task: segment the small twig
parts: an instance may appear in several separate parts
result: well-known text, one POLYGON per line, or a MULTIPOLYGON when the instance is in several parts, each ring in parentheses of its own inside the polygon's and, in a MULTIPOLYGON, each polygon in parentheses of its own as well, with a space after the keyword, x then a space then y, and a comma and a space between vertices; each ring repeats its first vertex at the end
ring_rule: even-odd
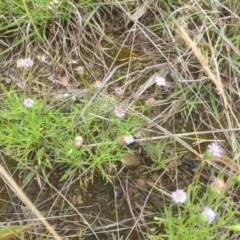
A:
MULTIPOLYGON (((216 133, 234 131, 239 131, 240 129, 238 128, 234 128, 232 129, 218 129, 210 131, 206 131, 192 132, 178 134, 174 134, 174 137, 179 139, 179 137, 183 137, 193 135, 198 135, 212 133, 216 133)), ((142 142, 152 140, 157 140, 167 138, 169 138, 169 135, 164 135, 166 136, 159 136, 147 138, 136 139, 135 142, 142 142)), ((94 147, 104 145, 111 145, 115 143, 115 141, 110 141, 112 142, 103 142, 92 144, 83 145, 86 147, 94 147)), ((209 139, 208 141, 210 141, 209 139)))

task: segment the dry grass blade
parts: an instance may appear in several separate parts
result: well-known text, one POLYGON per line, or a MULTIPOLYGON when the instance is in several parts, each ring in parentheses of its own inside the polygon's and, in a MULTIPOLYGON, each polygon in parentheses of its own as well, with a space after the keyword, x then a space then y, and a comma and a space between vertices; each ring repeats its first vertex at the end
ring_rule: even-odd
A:
POLYGON ((46 221, 44 217, 37 209, 34 205, 23 192, 16 183, 6 171, 3 167, 4 166, 0 165, 0 172, 10 186, 15 190, 19 197, 33 212, 36 217, 38 217, 38 218, 46 228, 52 235, 56 240, 61 240, 61 238, 56 232, 50 224, 46 221))
POLYGON ((136 12, 133 13, 129 19, 128 18, 127 24, 131 21, 138 21, 139 17, 140 18, 147 12, 148 8, 145 3, 144 5, 139 7, 136 11, 136 12))
POLYGON ((195 55, 198 59, 206 73, 215 84, 224 101, 225 107, 229 109, 236 122, 239 128, 240 126, 238 119, 234 113, 231 106, 227 100, 226 96, 224 92, 224 88, 222 82, 220 78, 216 78, 216 76, 214 75, 209 67, 208 61, 207 60, 201 52, 196 43, 190 38, 185 29, 181 26, 177 24, 178 27, 180 31, 181 36, 192 49, 193 50, 195 55))

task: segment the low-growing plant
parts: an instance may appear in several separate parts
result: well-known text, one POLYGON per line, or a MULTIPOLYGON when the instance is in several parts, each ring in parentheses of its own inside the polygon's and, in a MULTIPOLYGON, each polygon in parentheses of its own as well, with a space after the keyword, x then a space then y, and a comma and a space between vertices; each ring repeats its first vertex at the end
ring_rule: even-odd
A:
POLYGON ((128 153, 134 152, 126 145, 133 142, 134 138, 130 136, 135 134, 142 121, 139 117, 130 112, 128 114, 125 109, 121 109, 122 115, 117 112, 115 107, 110 103, 108 98, 104 99, 98 100, 88 110, 85 115, 88 126, 84 125, 80 113, 83 108, 85 103, 72 101, 71 98, 65 103, 60 102, 50 106, 47 99, 28 98, 25 94, 18 94, 13 87, 8 91, 4 90, 1 112, 1 145, 5 154, 17 161, 19 167, 28 166, 40 166, 43 170, 48 168, 50 169, 59 164, 65 170, 61 179, 66 179, 70 173, 83 174, 90 166, 93 173, 97 168, 106 179, 108 175, 104 168, 104 164, 112 166, 118 162, 128 153), (104 116, 109 119, 105 122, 104 116), (133 139, 128 139, 127 134, 133 139), (119 137, 123 136, 123 142, 119 137), (96 103, 101 100, 101 104, 96 103))
MULTIPOLYGON (((148 238, 152 240, 164 238, 173 239, 197 239, 202 240, 207 239, 225 239, 231 236, 233 231, 238 234, 240 230, 240 226, 237 219, 240 211, 234 211, 236 205, 232 196, 228 195, 228 191, 234 183, 239 183, 236 177, 232 178, 226 183, 223 179, 223 177, 212 178, 210 183, 207 185, 197 180, 199 176, 196 172, 196 177, 188 187, 186 191, 182 189, 178 189, 174 191, 168 196, 172 198, 173 203, 169 205, 165 205, 161 217, 154 217, 157 227, 150 230, 156 232, 153 234, 147 234, 148 238), (220 231, 216 231, 216 228, 224 228, 229 230, 225 232, 224 238, 222 238, 220 231)), ((203 156, 201 164, 197 171, 199 171, 206 161, 222 155, 222 150, 217 143, 211 143, 208 147, 203 156)), ((214 176, 213 172, 210 176, 214 176)))

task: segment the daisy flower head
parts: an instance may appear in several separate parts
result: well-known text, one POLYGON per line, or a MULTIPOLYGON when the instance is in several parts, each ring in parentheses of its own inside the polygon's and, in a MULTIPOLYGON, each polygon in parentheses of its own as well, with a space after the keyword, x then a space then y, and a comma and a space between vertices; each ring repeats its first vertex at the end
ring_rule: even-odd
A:
POLYGON ((223 154, 223 150, 221 148, 218 143, 212 143, 208 145, 208 149, 215 157, 219 157, 223 154))
POLYGON ((97 90, 103 88, 103 85, 101 81, 96 81, 94 85, 94 89, 97 90))
POLYGON ((125 112, 122 108, 118 107, 117 108, 116 106, 114 111, 117 117, 122 118, 124 117, 126 113, 125 112))
POLYGON ((155 82, 157 86, 165 86, 166 85, 166 81, 165 78, 161 77, 162 76, 158 76, 155 78, 155 82))
POLYGON ((139 99, 140 98, 140 94, 137 92, 135 92, 133 96, 135 99, 139 99))
POLYGON ((27 59, 23 59, 22 63, 23 67, 29 68, 27 67, 32 67, 34 63, 32 59, 30 58, 25 58, 27 59))
MULTIPOLYGON (((84 77, 84 68, 85 70, 84 66, 79 66, 76 68, 74 69, 78 72, 77 73, 82 80, 84 77)), ((96 86, 96 88, 97 88, 97 87, 96 86)))
POLYGON ((176 203, 184 203, 187 199, 187 195, 185 191, 181 189, 177 189, 176 191, 172 192, 171 196, 173 201, 176 203))
POLYGON ((123 143, 127 144, 128 145, 134 142, 134 137, 131 135, 121 135, 119 138, 120 142, 123 143))
POLYGON ((214 189, 215 190, 219 193, 223 191, 226 187, 226 183, 220 178, 214 178, 213 181, 212 185, 214 189))
POLYGON ((153 97, 152 97, 148 99, 147 102, 150 106, 151 106, 155 105, 156 101, 153 97))
POLYGON ((126 136, 128 135, 124 136, 124 140, 127 145, 128 145, 134 142, 134 137, 130 135, 126 136))
POLYGON ((79 137, 76 137, 74 141, 74 145, 77 147, 81 147, 83 143, 83 138, 81 136, 77 136, 79 137))
POLYGON ((120 87, 116 87, 115 89, 115 93, 118 95, 122 95, 123 91, 124 90, 120 87))
POLYGON ((26 98, 28 99, 24 99, 23 104, 24 106, 28 108, 32 108, 34 103, 34 99, 33 101, 31 98, 26 98))
POLYGON ((213 219, 215 219, 217 214, 210 208, 209 207, 205 207, 202 213, 203 214, 207 217, 207 220, 209 224, 215 220, 213 219))
POLYGON ((21 59, 23 58, 17 60, 17 68, 27 68, 32 67, 34 63, 32 59, 30 58, 21 59))
POLYGON ((84 72, 84 68, 85 70, 84 66, 78 66, 75 70, 79 73, 80 73, 84 72))
POLYGON ((123 135, 122 134, 119 138, 119 140, 121 143, 125 143, 125 136, 123 135))

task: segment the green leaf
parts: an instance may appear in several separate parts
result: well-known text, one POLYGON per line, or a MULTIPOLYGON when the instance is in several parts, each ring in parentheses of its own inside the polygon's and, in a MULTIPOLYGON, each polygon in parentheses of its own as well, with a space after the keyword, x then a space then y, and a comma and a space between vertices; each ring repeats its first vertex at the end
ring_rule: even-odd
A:
POLYGON ((231 230, 236 231, 240 231, 240 224, 236 224, 238 225, 234 225, 227 227, 231 230))
POLYGON ((207 217, 204 213, 200 213, 196 215, 195 218, 195 222, 199 224, 207 222, 208 218, 207 217))
POLYGON ((15 235, 15 236, 20 233, 28 231, 29 229, 33 227, 39 225, 37 224, 30 224, 28 225, 20 226, 16 225, 8 226, 3 226, 0 230, 0 240, 6 239, 7 238, 11 236, 11 235, 15 235))
POLYGON ((217 119, 219 120, 220 118, 219 117, 218 108, 217 110, 216 100, 214 96, 210 95, 210 97, 212 108, 217 119))
POLYGON ((212 159, 214 156, 212 152, 211 152, 207 149, 204 153, 202 160, 202 161, 206 161, 212 159))
POLYGON ((233 183, 235 183, 240 184, 240 175, 236 175, 231 178, 231 179, 233 183))

